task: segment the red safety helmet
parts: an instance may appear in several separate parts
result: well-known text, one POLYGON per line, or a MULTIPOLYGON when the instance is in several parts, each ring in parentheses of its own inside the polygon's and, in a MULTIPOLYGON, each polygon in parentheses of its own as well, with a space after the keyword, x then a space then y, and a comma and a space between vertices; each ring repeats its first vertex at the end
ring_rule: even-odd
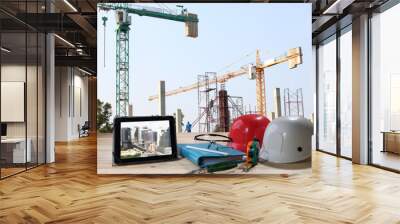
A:
POLYGON ((232 140, 228 145, 228 146, 241 151, 246 152, 246 148, 247 144, 255 138, 261 143, 263 142, 264 133, 270 121, 267 117, 261 115, 255 114, 247 114, 239 117, 234 120, 232 124, 230 129, 229 136, 232 140))

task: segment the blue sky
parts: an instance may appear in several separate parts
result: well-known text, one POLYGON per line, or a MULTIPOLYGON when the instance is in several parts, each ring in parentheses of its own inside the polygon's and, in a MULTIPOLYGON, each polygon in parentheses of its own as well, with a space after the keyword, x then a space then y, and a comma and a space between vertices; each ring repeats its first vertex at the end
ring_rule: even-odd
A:
MULTIPOLYGON (((197 82, 197 74, 203 74, 207 72, 216 72, 222 74, 229 71, 233 71, 255 60, 255 54, 244 56, 260 48, 262 60, 267 60, 281 55, 291 48, 301 46, 303 53, 303 64, 291 71, 286 63, 265 69, 267 104, 267 111, 273 111, 273 91, 274 87, 280 87, 283 99, 283 88, 303 88, 305 116, 309 117, 313 110, 313 102, 314 84, 311 42, 311 4, 288 4, 242 3, 240 4, 183 4, 190 12, 198 14, 199 20, 199 36, 195 39, 184 36, 184 23, 133 15, 130 36, 130 100, 133 105, 134 115, 157 115, 157 101, 147 101, 148 96, 156 94, 159 80, 166 80, 166 91, 197 82), (237 62, 227 68, 232 62, 237 62)), ((114 110, 115 108, 115 16, 113 11, 106 12, 100 11, 98 25, 98 98, 104 101, 111 102, 114 110), (106 32, 106 67, 103 63, 104 30, 101 19, 104 15, 108 17, 106 32)), ((184 121, 193 121, 197 116, 197 90, 175 96, 167 97, 166 104, 167 114, 173 114, 177 108, 181 108, 185 116, 184 121)), ((256 103, 255 80, 249 80, 245 75, 231 80, 226 83, 228 94, 234 96, 242 96, 245 105, 250 105, 254 108, 256 103)), ((137 4, 160 8, 160 4, 137 4)), ((161 4, 173 9, 176 4, 161 4)))

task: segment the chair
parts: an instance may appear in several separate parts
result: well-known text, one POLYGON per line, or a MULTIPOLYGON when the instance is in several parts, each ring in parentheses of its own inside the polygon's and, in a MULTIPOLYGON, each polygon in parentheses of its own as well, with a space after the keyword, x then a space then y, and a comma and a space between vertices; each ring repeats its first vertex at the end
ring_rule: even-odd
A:
POLYGON ((79 124, 78 126, 79 132, 79 138, 84 137, 88 137, 89 135, 89 130, 90 128, 89 121, 85 121, 85 122, 82 126, 81 128, 79 124))

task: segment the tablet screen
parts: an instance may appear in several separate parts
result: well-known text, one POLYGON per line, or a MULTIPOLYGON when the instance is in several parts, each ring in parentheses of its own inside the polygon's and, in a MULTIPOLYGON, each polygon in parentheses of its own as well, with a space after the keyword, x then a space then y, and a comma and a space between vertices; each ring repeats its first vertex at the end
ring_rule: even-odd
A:
POLYGON ((129 121, 121 122, 120 131, 120 157, 122 160, 148 157, 172 155, 170 124, 169 120, 157 120, 153 121, 129 121))

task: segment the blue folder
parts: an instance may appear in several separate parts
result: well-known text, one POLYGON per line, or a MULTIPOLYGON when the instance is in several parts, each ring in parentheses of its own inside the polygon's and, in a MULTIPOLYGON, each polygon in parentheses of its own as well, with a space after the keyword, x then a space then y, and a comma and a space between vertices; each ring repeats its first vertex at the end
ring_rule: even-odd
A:
POLYGON ((188 159, 198 166, 203 168, 214 164, 231 161, 237 161, 238 163, 243 161, 244 153, 235 149, 225 146, 218 144, 213 144, 211 145, 207 143, 205 144, 178 144, 178 148, 180 155, 188 159))

